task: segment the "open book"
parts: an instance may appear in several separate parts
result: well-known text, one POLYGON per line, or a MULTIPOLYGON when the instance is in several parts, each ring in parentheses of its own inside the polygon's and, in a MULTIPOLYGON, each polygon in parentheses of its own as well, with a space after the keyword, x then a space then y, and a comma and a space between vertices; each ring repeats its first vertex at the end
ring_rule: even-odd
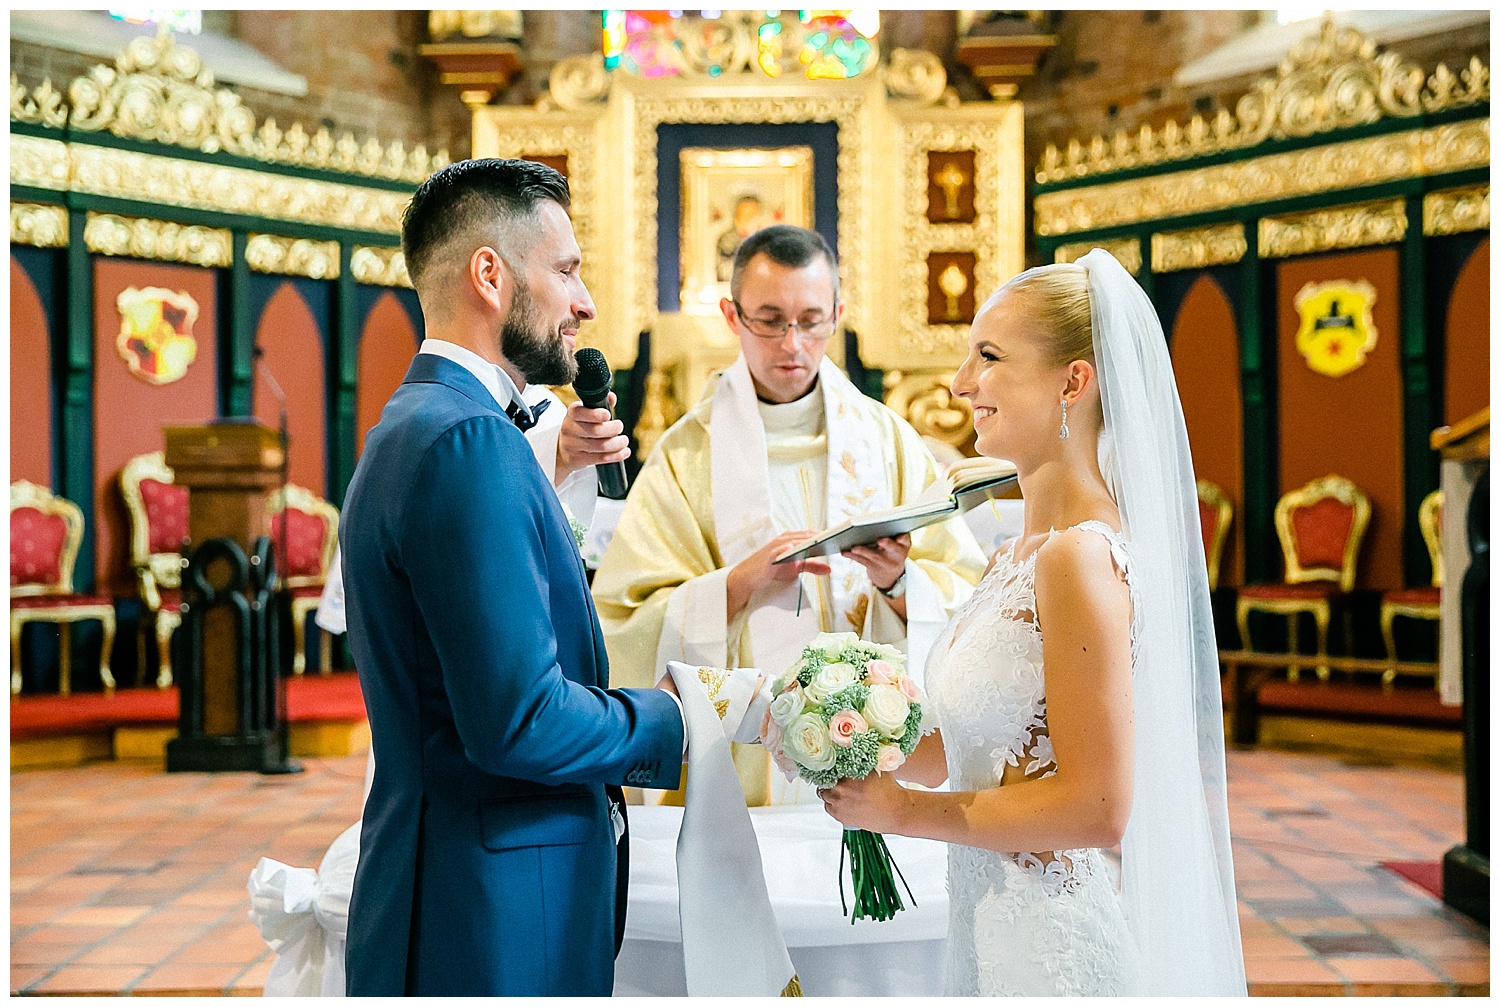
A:
POLYGON ((895 537, 936 522, 964 513, 987 500, 995 498, 1015 485, 1018 479, 1015 467, 1010 462, 980 457, 956 462, 917 498, 910 503, 887 510, 857 516, 791 548, 776 557, 775 563, 839 553, 852 548, 871 544, 882 538, 895 537))

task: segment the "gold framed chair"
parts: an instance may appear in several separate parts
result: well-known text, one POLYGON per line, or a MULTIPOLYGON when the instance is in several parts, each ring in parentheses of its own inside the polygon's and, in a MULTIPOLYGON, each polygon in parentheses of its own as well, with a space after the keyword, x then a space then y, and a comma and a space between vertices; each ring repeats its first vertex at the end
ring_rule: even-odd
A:
MULTIPOLYGON (((278 489, 271 496, 267 507, 272 519, 273 556, 287 568, 282 571, 284 583, 291 595, 294 647, 293 674, 305 674, 305 627, 307 616, 317 610, 337 546, 339 512, 332 504, 301 486, 289 483, 284 490, 278 489), (285 530, 287 551, 283 562, 282 537, 285 530)), ((331 654, 328 635, 319 627, 319 669, 322 674, 331 674, 331 654)))
MULTIPOLYGON (((181 544, 189 535, 189 499, 187 487, 176 486, 173 470, 165 464, 163 451, 133 457, 122 469, 119 482, 131 524, 130 546, 132 566, 136 573, 140 597, 151 615, 159 650, 157 687, 167 689, 173 682, 170 653, 171 635, 181 623, 181 544)), ((143 636, 139 641, 142 673, 145 665, 145 644, 143 636)))
POLYGON ((1199 504, 1200 522, 1203 536, 1210 591, 1217 589, 1223 552, 1233 514, 1233 505, 1218 485, 1207 480, 1198 479, 1196 485, 1199 504))
MULTIPOLYGON (((1432 574, 1430 585, 1383 592, 1381 602, 1380 623, 1388 657, 1393 664, 1397 659, 1393 628, 1396 616, 1441 622, 1441 589, 1444 577, 1441 542, 1443 506, 1443 494, 1441 490, 1433 490, 1421 501, 1418 514, 1419 525, 1431 560, 1432 574)), ((1382 684, 1389 686, 1394 682, 1395 671, 1393 666, 1382 674, 1382 684)))
POLYGON ((71 693, 71 622, 98 620, 103 628, 99 674, 107 692, 113 692, 116 684, 109 665, 116 628, 116 617, 112 600, 105 596, 75 594, 71 583, 82 539, 84 525, 81 507, 43 487, 23 480, 10 484, 11 575, 10 588, 11 688, 13 696, 21 692, 21 637, 27 622, 48 622, 58 624, 60 636, 59 665, 59 694, 71 693))
MULTIPOLYGON (((1351 481, 1332 473, 1285 494, 1278 502, 1273 517, 1285 560, 1284 583, 1251 585, 1240 589, 1235 612, 1243 646, 1250 650, 1249 615, 1254 612, 1285 615, 1289 622, 1289 652, 1298 653, 1298 616, 1304 612, 1312 615, 1317 629, 1317 656, 1326 659, 1328 628, 1333 607, 1354 585, 1358 552, 1369 523, 1371 508, 1369 498, 1351 481)), ((1330 668, 1320 662, 1316 669, 1319 680, 1328 680, 1330 668)), ((1288 667, 1288 680, 1298 680, 1297 668, 1288 667)))

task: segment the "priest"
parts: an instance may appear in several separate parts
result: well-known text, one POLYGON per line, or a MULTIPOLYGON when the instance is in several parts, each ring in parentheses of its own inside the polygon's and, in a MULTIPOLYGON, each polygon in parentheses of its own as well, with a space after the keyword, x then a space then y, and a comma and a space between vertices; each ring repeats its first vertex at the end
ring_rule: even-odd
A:
MULTIPOLYGON (((953 519, 823 560, 777 565, 771 561, 795 541, 850 517, 909 503, 937 478, 937 466, 916 431, 884 405, 862 394, 825 355, 842 313, 834 252, 820 235, 807 229, 778 224, 752 234, 739 245, 721 312, 740 342, 741 356, 707 388, 698 404, 662 436, 636 480, 591 588, 604 630, 613 687, 653 686, 670 660, 719 668, 756 667, 773 677, 786 669, 818 632, 853 632, 868 640, 902 646, 919 680, 928 651, 951 614, 970 594, 984 567, 984 556, 962 520, 953 519)), ((756 746, 736 746, 735 761, 751 806, 814 800, 811 787, 771 772, 769 758, 756 746)))

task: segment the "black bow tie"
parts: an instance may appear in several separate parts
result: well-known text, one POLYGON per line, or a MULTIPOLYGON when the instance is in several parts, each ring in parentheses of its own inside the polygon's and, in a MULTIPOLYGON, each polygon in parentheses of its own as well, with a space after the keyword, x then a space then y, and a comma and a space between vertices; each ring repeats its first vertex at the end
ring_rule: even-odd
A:
POLYGON ((551 399, 542 399, 534 409, 528 409, 524 404, 513 401, 507 409, 506 414, 515 424, 520 431, 524 433, 535 425, 550 404, 551 399))

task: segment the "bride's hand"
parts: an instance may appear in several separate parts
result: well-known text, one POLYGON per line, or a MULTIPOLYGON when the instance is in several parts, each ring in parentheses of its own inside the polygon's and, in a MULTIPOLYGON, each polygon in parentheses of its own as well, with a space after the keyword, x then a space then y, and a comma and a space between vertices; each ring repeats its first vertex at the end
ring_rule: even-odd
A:
POLYGON ((829 814, 847 827, 882 833, 900 833, 902 823, 910 806, 912 792, 900 786, 893 774, 873 772, 863 780, 847 779, 841 781, 833 787, 819 792, 829 814))

